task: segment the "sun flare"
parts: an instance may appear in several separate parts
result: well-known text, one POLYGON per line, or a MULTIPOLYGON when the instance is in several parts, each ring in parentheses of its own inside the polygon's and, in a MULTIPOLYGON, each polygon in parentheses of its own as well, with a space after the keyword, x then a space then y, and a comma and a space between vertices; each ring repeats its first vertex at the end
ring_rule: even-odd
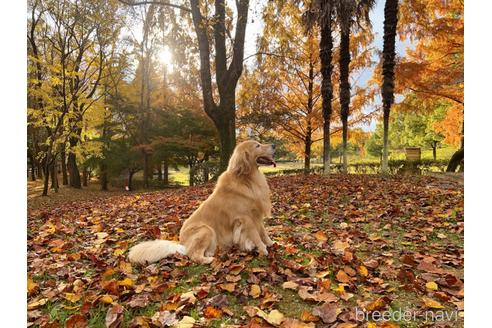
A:
POLYGON ((173 70, 172 59, 172 54, 168 47, 162 47, 158 53, 158 59, 161 64, 165 66, 168 71, 172 71, 173 70))

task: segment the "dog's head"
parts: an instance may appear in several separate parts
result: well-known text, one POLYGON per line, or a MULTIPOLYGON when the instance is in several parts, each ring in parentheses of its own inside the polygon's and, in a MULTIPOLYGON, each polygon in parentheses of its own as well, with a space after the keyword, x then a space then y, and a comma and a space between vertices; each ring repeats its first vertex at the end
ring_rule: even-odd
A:
POLYGON ((229 162, 228 171, 239 176, 245 176, 249 174, 260 165, 271 165, 276 166, 273 156, 275 151, 275 144, 262 144, 253 140, 248 140, 237 145, 229 162))

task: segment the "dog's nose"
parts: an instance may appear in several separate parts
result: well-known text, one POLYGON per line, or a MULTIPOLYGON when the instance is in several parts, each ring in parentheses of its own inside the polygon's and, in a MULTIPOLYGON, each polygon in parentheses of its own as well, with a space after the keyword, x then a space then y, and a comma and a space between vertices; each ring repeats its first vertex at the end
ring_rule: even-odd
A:
POLYGON ((275 144, 271 144, 272 149, 275 150, 276 147, 275 144))

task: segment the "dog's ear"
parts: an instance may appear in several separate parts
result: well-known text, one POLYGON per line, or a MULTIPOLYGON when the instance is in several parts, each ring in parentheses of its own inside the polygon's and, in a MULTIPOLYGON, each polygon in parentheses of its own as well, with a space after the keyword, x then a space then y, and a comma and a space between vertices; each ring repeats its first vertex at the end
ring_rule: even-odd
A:
POLYGON ((250 154, 246 151, 234 151, 234 152, 229 162, 228 171, 229 171, 238 176, 244 176, 249 175, 251 171, 250 154))

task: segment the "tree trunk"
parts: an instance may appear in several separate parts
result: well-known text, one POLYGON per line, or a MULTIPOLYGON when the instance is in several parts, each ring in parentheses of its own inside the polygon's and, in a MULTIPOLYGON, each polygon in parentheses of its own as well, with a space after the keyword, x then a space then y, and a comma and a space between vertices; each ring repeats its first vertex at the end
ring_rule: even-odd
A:
POLYGON ((62 173, 62 184, 64 185, 68 185, 68 179, 66 161, 66 156, 64 148, 64 146, 60 156, 62 173))
POLYGON ((157 166, 157 172, 158 170, 157 174, 158 172, 157 179, 158 181, 162 181, 163 180, 162 177, 162 162, 159 162, 157 166))
POLYGON ((75 153, 73 151, 78 142, 78 138, 74 137, 73 137, 69 139, 70 147, 71 150, 68 156, 68 162, 67 160, 69 175, 69 184, 71 187, 80 189, 82 187, 81 184, 81 179, 79 170, 77 165, 75 153))
POLYGON ((233 152, 236 143, 235 124, 235 113, 234 109, 229 108, 234 106, 234 102, 225 110, 226 114, 221 118, 215 122, 215 124, 219 133, 219 138, 221 146, 220 153, 219 174, 223 172, 227 169, 229 160, 233 152))
POLYGON ((322 16, 320 18, 321 37, 319 46, 320 50, 321 72, 322 76, 321 87, 323 117, 323 174, 330 174, 330 123, 332 111, 331 100, 332 102, 333 92, 331 77, 333 68, 332 61, 333 42, 332 33, 332 20, 331 1, 322 1, 321 4, 322 8, 321 9, 322 16), (330 6, 327 8, 323 7, 325 6, 330 6))
POLYGON ((82 182, 84 187, 87 187, 88 185, 88 178, 89 172, 88 174, 87 168, 84 167, 83 170, 83 182, 82 182))
POLYGON ((189 186, 194 186, 195 184, 195 168, 193 164, 191 163, 189 163, 189 186))
POLYGON ((348 127, 348 122, 350 99, 349 67, 351 59, 350 58, 350 32, 348 28, 345 32, 342 28, 340 43, 340 57, 339 61, 340 71, 340 103, 341 111, 340 111, 342 123, 342 135, 343 141, 342 145, 343 163, 343 173, 347 173, 347 149, 348 127))
POLYGON ((205 154, 204 159, 204 165, 203 169, 204 173, 204 183, 208 182, 209 180, 209 165, 208 167, 209 155, 207 154, 205 154))
POLYGON ((436 161, 437 159, 437 142, 433 142, 432 145, 433 156, 433 160, 436 161))
POLYGON ((43 178, 43 174, 44 168, 43 170, 43 166, 38 160, 37 165, 37 177, 41 179, 43 178))
POLYGON ((50 166, 51 184, 51 190, 52 188, 55 192, 56 194, 58 191, 58 183, 56 165, 56 160, 54 160, 52 164, 50 166))
POLYGON ((148 155, 147 153, 144 149, 143 154, 143 185, 146 190, 149 186, 149 179, 148 164, 149 166, 148 155))
POLYGON ((446 169, 446 172, 455 172, 458 167, 463 159, 464 159, 464 148, 460 148, 459 150, 454 153, 450 160, 446 169))
POLYGON ((34 158, 31 151, 28 150, 28 154, 30 163, 30 171, 31 181, 36 181, 36 177, 35 172, 36 164, 34 158))
POLYGON ((398 5, 398 0, 386 0, 384 12, 384 35, 382 72, 383 76, 382 86, 383 116, 384 117, 383 126, 383 150, 382 173, 388 173, 388 136, 389 124, 390 110, 394 100, 394 77, 395 55, 395 42, 397 25, 398 5))
POLYGON ((135 172, 131 171, 129 171, 128 180, 128 189, 129 191, 133 191, 133 176, 135 172))
POLYGON ((163 184, 167 186, 168 184, 169 186, 169 165, 167 157, 166 159, 164 159, 163 177, 163 184))
POLYGON ((44 180, 43 191, 42 196, 46 196, 48 195, 49 183, 49 170, 50 172, 49 162, 46 158, 45 160, 44 169, 44 180))
MULTIPOLYGON (((307 133, 305 138, 304 145, 305 148, 304 153, 304 172, 305 174, 309 174, 310 169, 311 149, 311 143, 312 145, 311 138, 311 134, 309 133, 307 133)), ((310 129, 310 127, 307 128, 310 129)))
POLYGON ((108 181, 107 166, 105 162, 104 163, 105 159, 103 159, 100 165, 101 176, 100 179, 101 186, 101 190, 106 191, 108 190, 108 181))

